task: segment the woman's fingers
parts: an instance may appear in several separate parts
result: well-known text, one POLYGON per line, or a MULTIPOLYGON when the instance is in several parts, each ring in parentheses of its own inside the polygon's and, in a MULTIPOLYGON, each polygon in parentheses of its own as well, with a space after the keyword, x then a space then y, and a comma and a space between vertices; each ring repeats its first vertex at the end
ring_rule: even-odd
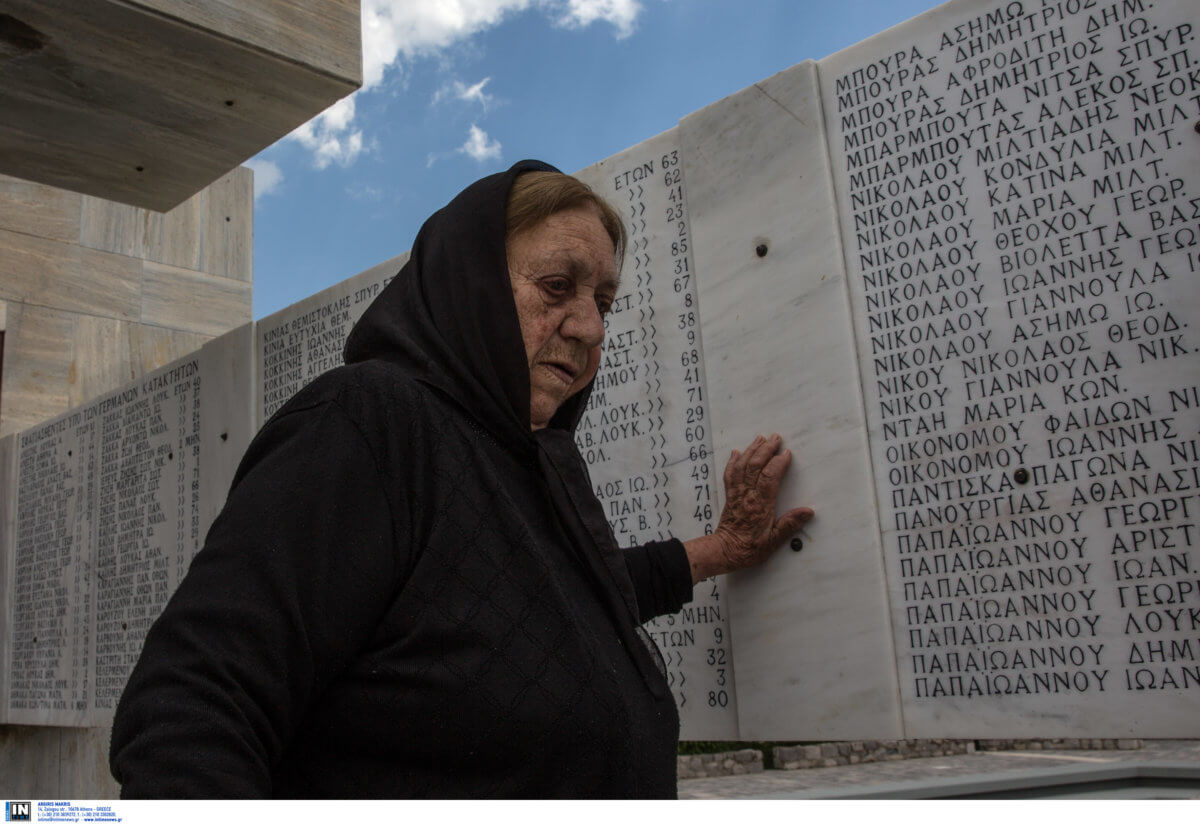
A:
POLYGON ((779 543, 789 537, 797 531, 814 516, 814 510, 804 507, 791 510, 783 515, 778 521, 774 530, 775 534, 774 542, 779 543))
POLYGON ((761 471, 760 476, 772 493, 776 492, 791 461, 792 455, 790 450, 784 449, 769 460, 761 471))

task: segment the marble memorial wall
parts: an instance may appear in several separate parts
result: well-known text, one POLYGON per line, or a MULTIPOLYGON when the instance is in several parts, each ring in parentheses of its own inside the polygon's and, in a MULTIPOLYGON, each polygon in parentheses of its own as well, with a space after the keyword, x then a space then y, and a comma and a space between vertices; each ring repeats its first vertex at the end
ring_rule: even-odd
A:
POLYGON ((148 629, 183 576, 224 496, 238 459, 251 434, 250 329, 247 325, 210 342, 191 356, 168 365, 131 384, 12 437, 13 462, 5 558, 6 615, 3 719, 8 723, 96 726, 108 722, 148 629))
MULTIPOLYGON (((818 62, 805 62, 688 116, 675 128, 579 172, 623 213, 630 234, 620 294, 608 317, 601 369, 576 439, 620 544, 712 531, 722 506, 724 460, 761 433, 780 432, 796 457, 780 506, 813 505, 819 516, 761 568, 698 585, 692 604, 647 626, 663 654, 687 739, 1037 736, 1140 737, 1200 735, 1200 560, 1196 553, 1200 479, 1200 274, 1200 54, 1196 5, 1188 0, 959 0, 818 62)), ((207 345, 193 356, 0 443, 1 721, 83 727, 107 722, 147 630, 200 546, 252 433, 301 387, 338 363, 348 330, 406 260, 402 255, 207 345)))
POLYGON ((1200 56, 1198 7, 1189 0, 1027 0, 1020 2, 964 2, 945 6, 820 62, 826 123, 839 208, 883 538, 906 733, 912 736, 1043 735, 1172 736, 1200 731, 1200 595, 1198 435, 1200 431, 1200 245, 1200 56))

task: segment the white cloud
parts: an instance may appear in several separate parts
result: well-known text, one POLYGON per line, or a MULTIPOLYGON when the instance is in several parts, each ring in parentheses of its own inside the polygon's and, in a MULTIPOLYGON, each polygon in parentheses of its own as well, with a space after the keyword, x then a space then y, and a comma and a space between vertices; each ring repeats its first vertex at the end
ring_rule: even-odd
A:
POLYGON ((247 161, 244 165, 252 169, 254 173, 254 197, 256 201, 260 198, 276 190, 284 178, 283 172, 275 162, 255 158, 247 161))
POLYGON ((457 150, 480 162, 490 159, 498 160, 501 155, 501 143, 496 140, 489 140, 487 133, 476 125, 472 123, 466 142, 457 150))
POLYGON ((313 119, 294 130, 288 137, 298 141, 313 152, 315 165, 320 170, 335 162, 344 167, 350 165, 364 149, 362 130, 351 131, 356 112, 356 94, 342 99, 313 119))
POLYGON ((527 10, 536 0, 362 0, 364 90, 370 89, 382 82, 385 72, 402 58, 410 61, 417 57, 435 54, 484 30, 498 24, 508 15, 527 10))
POLYGON ((485 93, 484 88, 490 81, 491 77, 487 77, 473 85, 469 86, 458 80, 452 81, 437 91, 432 102, 436 104, 447 98, 451 98, 470 103, 478 103, 486 110, 494 99, 492 95, 485 93))
POLYGON ((603 21, 612 24, 617 30, 617 37, 622 38, 629 36, 633 30, 634 23, 641 9, 638 0, 567 0, 566 9, 558 15, 559 24, 571 27, 585 27, 594 22, 603 21))
MULTIPOLYGON (((321 170, 335 163, 342 166, 351 165, 366 148, 362 131, 354 128, 357 97, 382 85, 386 74, 404 72, 417 58, 435 56, 518 13, 535 9, 547 15, 558 25, 569 28, 582 28, 601 21, 613 25, 619 38, 630 35, 641 9, 640 0, 362 0, 363 85, 360 91, 340 101, 288 135, 313 152, 315 165, 321 170)), ((484 91, 490 77, 468 87, 457 80, 446 92, 462 100, 487 107, 493 97, 484 91)), ((475 128, 462 150, 478 158, 471 147, 477 147, 486 157, 499 154, 499 143, 488 144, 484 132, 482 142, 475 143, 475 128)))
POLYGON ((378 203, 382 201, 385 193, 383 188, 368 184, 360 184, 346 187, 345 192, 347 196, 356 200, 378 203))

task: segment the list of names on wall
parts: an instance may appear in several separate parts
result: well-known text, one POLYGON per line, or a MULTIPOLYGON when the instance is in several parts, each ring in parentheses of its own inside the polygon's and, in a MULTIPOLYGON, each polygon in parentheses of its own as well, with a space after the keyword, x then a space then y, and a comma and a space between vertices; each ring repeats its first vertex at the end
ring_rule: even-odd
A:
MULTIPOLYGON (((602 362, 589 403, 575 438, 619 544, 628 546, 675 536, 685 539, 709 532, 716 526, 720 472, 712 454, 693 259, 681 155, 669 132, 579 173, 620 211, 629 232, 620 295, 605 320, 606 332, 602 362)), ((736 734, 736 703, 723 584, 713 579, 697 585, 693 601, 679 613, 649 621, 645 627, 662 652, 669 681, 681 713, 682 735, 692 739, 736 734)))
POLYGON ((11 720, 72 725, 102 722, 112 713, 149 628, 182 577, 201 542, 200 489, 200 367, 196 359, 179 362, 121 390, 19 435, 13 614, 7 707, 11 720))
POLYGON ((258 323, 256 329, 258 367, 261 384, 260 426, 300 389, 321 374, 343 364, 342 354, 346 339, 353 326, 400 268, 398 260, 394 266, 378 266, 349 279, 316 296, 284 310, 258 323))
POLYGON ((90 568, 86 554, 90 542, 94 512, 89 505, 95 490, 94 421, 85 423, 80 411, 58 421, 22 434, 20 439, 16 517, 11 654, 8 704, 11 709, 76 712, 88 709, 87 679, 85 674, 89 661, 90 617, 75 605, 91 602, 90 568))
POLYGON ((1168 712, 1163 694, 1200 693, 1200 561, 1197 557, 1199 394, 1200 149, 1192 126, 1200 119, 1200 54, 1189 4, 1142 0, 1049 0, 965 6, 884 53, 867 45, 858 64, 841 65, 823 80, 890 583, 900 679, 912 719, 928 708, 1019 700, 1062 709, 1110 693, 1143 693, 1168 712))

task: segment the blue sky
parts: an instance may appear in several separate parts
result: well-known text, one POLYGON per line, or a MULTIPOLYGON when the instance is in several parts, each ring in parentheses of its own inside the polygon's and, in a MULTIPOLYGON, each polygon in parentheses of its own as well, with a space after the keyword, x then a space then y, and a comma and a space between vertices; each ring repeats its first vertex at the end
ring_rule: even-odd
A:
POLYGON ((254 317, 261 318, 409 248, 423 220, 470 182, 525 157, 537 157, 572 172, 672 127, 685 115, 805 59, 823 57, 938 5, 930 0, 531 0, 362 0, 364 27, 364 88, 249 161, 256 174, 254 317))

